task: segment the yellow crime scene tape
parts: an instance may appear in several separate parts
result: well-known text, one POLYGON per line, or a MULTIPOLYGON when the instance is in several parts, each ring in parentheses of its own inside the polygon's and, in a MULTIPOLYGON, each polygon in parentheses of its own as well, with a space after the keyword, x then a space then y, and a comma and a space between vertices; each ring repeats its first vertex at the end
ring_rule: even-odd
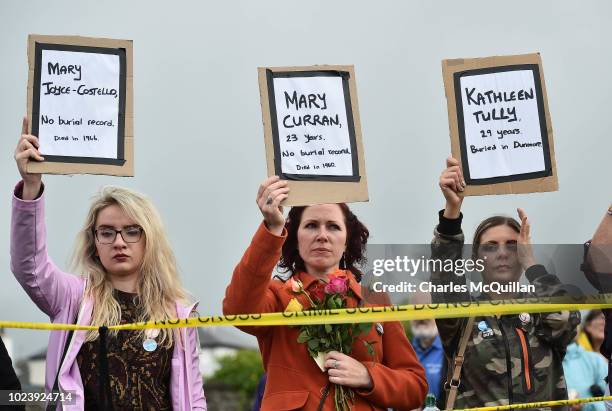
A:
MULTIPOLYGON (((218 326, 291 326, 317 324, 358 323, 417 320, 422 319, 436 319, 510 315, 524 313, 545 313, 584 309, 603 309, 612 308, 611 295, 600 295, 577 299, 575 303, 555 303, 553 298, 545 298, 546 304, 539 297, 498 301, 475 301, 460 303, 447 303, 420 305, 398 305, 328 310, 314 310, 234 315, 204 316, 158 321, 153 321, 109 326, 108 330, 137 330, 157 328, 203 327, 218 326)), ((552 407, 612 400, 611 396, 565 400, 558 400, 461 409, 457 409, 453 411, 502 411, 516 409, 548 408, 552 407)), ((0 328, 13 328, 43 330, 99 330, 97 326, 6 321, 0 321, 0 328)))
POLYGON ((512 404, 500 406, 492 406, 462 409, 456 409, 453 411, 503 411, 515 409, 524 409, 547 408, 566 405, 572 405, 595 402, 608 401, 612 400, 612 396, 604 396, 600 397, 582 398, 568 400, 559 400, 536 402, 528 403, 512 404))
MULTIPOLYGON (((532 298, 494 301, 476 301, 461 303, 446 303, 421 305, 393 305, 387 306, 316 310, 310 309, 303 311, 191 317, 183 319, 160 320, 108 326, 108 330, 138 330, 156 328, 204 327, 217 326, 292 326, 303 325, 399 321, 490 316, 495 315, 510 315, 524 313, 542 313, 584 309, 601 309, 612 308, 612 301, 605 294, 571 303, 537 302, 542 300, 536 297, 532 298)), ((0 327, 45 330, 97 330, 98 326, 67 324, 33 323, 29 322, 0 321, 0 327)))

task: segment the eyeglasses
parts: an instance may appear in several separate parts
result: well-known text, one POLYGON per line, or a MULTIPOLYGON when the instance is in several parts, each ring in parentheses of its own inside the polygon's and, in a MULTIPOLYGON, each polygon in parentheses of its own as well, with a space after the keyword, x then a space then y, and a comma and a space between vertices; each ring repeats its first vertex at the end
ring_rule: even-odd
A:
POLYGON ((100 244, 111 244, 115 242, 117 234, 120 233, 122 238, 124 242, 129 243, 137 243, 141 238, 143 232, 143 228, 139 226, 131 226, 129 227, 125 227, 120 230, 116 230, 112 228, 106 227, 94 230, 95 237, 100 244))

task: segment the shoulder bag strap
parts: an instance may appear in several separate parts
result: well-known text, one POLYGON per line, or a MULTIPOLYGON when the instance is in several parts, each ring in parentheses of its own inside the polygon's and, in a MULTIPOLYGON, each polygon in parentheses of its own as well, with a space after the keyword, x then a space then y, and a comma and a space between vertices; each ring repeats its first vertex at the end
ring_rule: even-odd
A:
POLYGON ((464 360, 464 355, 467 344, 472 332, 472 330, 475 319, 474 317, 468 317, 460 338, 459 345, 452 362, 452 371, 448 375, 445 387, 448 392, 446 403, 446 410, 450 410, 453 408, 457 395, 458 388, 460 384, 461 380, 460 381, 462 367, 464 360))

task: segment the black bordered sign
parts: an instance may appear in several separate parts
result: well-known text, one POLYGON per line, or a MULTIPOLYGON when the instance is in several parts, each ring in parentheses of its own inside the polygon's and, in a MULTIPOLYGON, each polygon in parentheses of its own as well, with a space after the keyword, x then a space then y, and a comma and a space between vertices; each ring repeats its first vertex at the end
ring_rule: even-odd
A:
POLYGON ((463 166, 463 175, 468 185, 483 185, 499 183, 504 183, 548 177, 552 176, 552 172, 553 168, 551 162, 548 129, 539 66, 536 64, 516 64, 501 66, 480 68, 455 72, 453 75, 457 121, 461 158, 461 162, 463 166), (466 138, 466 131, 464 115, 461 84, 461 79, 466 77, 487 74, 506 72, 511 71, 530 71, 533 77, 541 138, 544 168, 541 170, 533 172, 505 175, 495 177, 483 178, 473 178, 470 171, 470 165, 468 157, 466 138))
POLYGON ((266 74, 269 106, 271 122, 272 139, 274 152, 274 161, 275 173, 283 179, 299 181, 359 182, 361 178, 359 172, 359 159, 356 140, 352 106, 349 85, 350 73, 345 71, 329 70, 287 71, 274 71, 267 69, 266 74), (347 175, 294 173, 288 173, 283 171, 281 143, 280 138, 275 95, 274 82, 274 78, 308 78, 311 77, 340 77, 343 90, 344 106, 347 124, 346 125, 348 136, 351 157, 352 175, 347 175))
POLYGON ((59 51, 114 55, 118 56, 119 62, 119 84, 118 95, 116 99, 118 107, 116 145, 116 155, 114 158, 104 157, 95 157, 73 156, 53 155, 43 154, 46 162, 92 164, 122 166, 126 163, 124 148, 125 144, 126 87, 126 48, 115 48, 91 46, 35 42, 34 53, 34 71, 31 122, 31 132, 35 135, 39 136, 40 122, 41 74, 42 54, 43 50, 54 50, 59 51))

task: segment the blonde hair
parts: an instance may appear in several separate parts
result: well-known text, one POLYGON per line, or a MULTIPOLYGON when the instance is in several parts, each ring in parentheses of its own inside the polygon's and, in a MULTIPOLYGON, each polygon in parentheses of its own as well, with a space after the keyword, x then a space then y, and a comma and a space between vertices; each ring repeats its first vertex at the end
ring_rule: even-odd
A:
MULTIPOLYGON (((107 186, 102 188, 94 198, 82 229, 78 234, 72 260, 73 268, 87 279, 85 295, 93 299, 93 308, 91 325, 100 326, 119 325, 122 315, 120 305, 113 296, 114 289, 106 271, 96 254, 96 247, 94 231, 99 212, 110 205, 118 205, 125 214, 143 229, 144 235, 140 241, 145 241, 145 250, 137 286, 138 295, 143 308, 138 321, 153 321, 177 318, 176 302, 188 303, 188 297, 180 282, 175 258, 168 241, 159 214, 151 202, 143 195, 129 189, 115 186, 107 186)), ((166 329, 161 329, 157 340, 161 346, 170 347, 173 341, 173 333, 166 329)), ((98 331, 89 331, 85 341, 94 341, 98 336, 98 331)), ((117 330, 110 333, 116 337, 117 330)))

